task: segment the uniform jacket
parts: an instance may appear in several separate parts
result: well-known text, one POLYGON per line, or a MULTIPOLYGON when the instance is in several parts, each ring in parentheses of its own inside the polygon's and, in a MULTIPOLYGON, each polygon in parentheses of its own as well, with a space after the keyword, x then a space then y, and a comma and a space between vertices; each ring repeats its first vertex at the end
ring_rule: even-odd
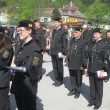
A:
POLYGON ((13 53, 13 51, 12 46, 8 45, 7 45, 4 51, 3 50, 1 54, 0 52, 0 87, 8 87, 9 85, 10 78, 10 74, 9 70, 4 67, 6 66, 10 66, 12 61, 13 53))
POLYGON ((96 71, 102 70, 107 71, 108 66, 107 68, 108 64, 108 51, 109 53, 108 49, 108 45, 102 40, 101 40, 97 42, 93 42, 89 48, 88 51, 88 56, 89 60, 88 71, 92 73, 96 73, 96 71))
POLYGON ((11 94, 12 93, 16 95, 25 96, 29 96, 36 95, 37 90, 37 86, 39 71, 40 66, 41 68, 42 60, 41 49, 37 43, 32 39, 33 40, 31 40, 27 43, 23 45, 22 43, 15 48, 15 62, 16 66, 20 67, 24 67, 26 68, 26 72, 25 73, 21 72, 16 72, 14 76, 14 78, 12 82, 11 94))
POLYGON ((89 46, 93 41, 93 29, 89 29, 91 30, 85 30, 83 33, 83 37, 88 43, 89 46))
POLYGON ((84 67, 85 58, 88 47, 87 42, 82 38, 80 38, 76 40, 75 39, 74 37, 72 40, 71 38, 70 45, 68 52, 68 56, 67 54, 68 58, 68 68, 74 70, 80 70, 80 67, 84 67))
POLYGON ((61 29, 55 30, 57 29, 53 30, 52 37, 51 50, 51 54, 54 55, 58 55, 59 52, 63 52, 61 53, 66 54, 67 46, 68 40, 68 36, 65 35, 67 35, 64 29, 60 28, 61 29))
POLYGON ((42 51, 45 51, 46 44, 46 40, 45 37, 46 33, 45 30, 40 27, 39 29, 35 29, 37 30, 35 31, 39 37, 40 39, 40 44, 42 51))

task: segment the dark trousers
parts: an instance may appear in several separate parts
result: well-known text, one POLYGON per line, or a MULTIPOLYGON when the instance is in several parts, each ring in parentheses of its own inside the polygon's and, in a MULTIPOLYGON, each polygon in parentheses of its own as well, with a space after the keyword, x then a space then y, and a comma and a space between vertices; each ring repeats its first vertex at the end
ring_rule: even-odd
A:
POLYGON ((8 92, 9 94, 9 88, 0 88, 0 110, 10 110, 10 102, 8 92))
POLYGON ((82 79, 82 75, 83 71, 81 70, 73 70, 69 69, 70 78, 70 82, 72 87, 72 90, 76 92, 76 93, 80 93, 81 91, 82 79))
POLYGON ((15 95, 16 105, 17 103, 18 110, 37 110, 36 107, 36 98, 37 100, 36 96, 28 96, 26 97, 15 95))
POLYGON ((57 57, 59 56, 55 55, 51 55, 52 59, 53 71, 54 71, 55 79, 58 81, 62 82, 63 80, 63 59, 57 57))
POLYGON ((89 71, 89 75, 90 89, 90 103, 96 105, 94 106, 100 107, 102 103, 103 91, 103 77, 102 79, 98 78, 96 73, 90 73, 89 71))

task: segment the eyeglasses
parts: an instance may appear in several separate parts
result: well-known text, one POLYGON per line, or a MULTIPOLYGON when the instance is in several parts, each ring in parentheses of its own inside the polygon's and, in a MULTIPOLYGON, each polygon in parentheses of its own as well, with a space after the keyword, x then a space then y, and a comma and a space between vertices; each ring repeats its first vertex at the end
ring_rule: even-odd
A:
POLYGON ((79 33, 76 31, 72 32, 75 33, 79 33))
POLYGON ((23 33, 21 32, 25 31, 25 29, 23 30, 20 29, 15 32, 19 33, 23 33))

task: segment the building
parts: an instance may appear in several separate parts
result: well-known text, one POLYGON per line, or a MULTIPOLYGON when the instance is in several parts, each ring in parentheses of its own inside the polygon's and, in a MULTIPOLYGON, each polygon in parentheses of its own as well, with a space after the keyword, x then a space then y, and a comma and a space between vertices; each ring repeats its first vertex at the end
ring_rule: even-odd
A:
MULTIPOLYGON (((62 20, 62 24, 70 25, 75 26, 82 26, 84 24, 85 20, 85 18, 83 14, 79 9, 79 8, 75 6, 72 2, 72 0, 69 5, 65 6, 62 8, 58 8, 58 9, 61 14, 62 20)), ((42 24, 47 24, 48 26, 48 23, 52 21, 51 18, 52 13, 54 9, 55 8, 47 8, 44 10, 44 14, 45 16, 44 17, 40 17, 40 22, 41 20, 42 24)), ((49 24, 52 25, 52 23, 49 24)))

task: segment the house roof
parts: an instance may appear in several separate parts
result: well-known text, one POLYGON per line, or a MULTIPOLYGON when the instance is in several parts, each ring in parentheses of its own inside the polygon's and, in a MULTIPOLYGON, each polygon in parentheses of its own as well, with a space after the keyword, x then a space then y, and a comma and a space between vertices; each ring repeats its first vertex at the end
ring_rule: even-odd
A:
POLYGON ((76 7, 71 1, 70 4, 63 8, 62 10, 65 11, 71 10, 72 11, 79 10, 78 7, 76 7))

